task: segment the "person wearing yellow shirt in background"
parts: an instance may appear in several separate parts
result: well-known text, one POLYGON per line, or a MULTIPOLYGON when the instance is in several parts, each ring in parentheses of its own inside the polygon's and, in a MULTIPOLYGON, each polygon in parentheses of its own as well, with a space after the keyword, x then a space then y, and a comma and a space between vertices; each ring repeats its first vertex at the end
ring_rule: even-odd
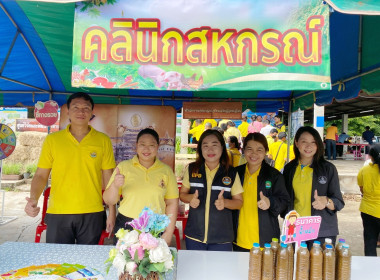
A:
POLYGON ((275 142, 277 142, 277 136, 278 132, 276 128, 272 128, 268 135, 266 137, 268 143, 268 147, 269 147, 275 142))
POLYGON ((283 170, 287 156, 287 149, 286 136, 287 136, 285 132, 279 132, 278 137, 279 141, 278 141, 274 143, 269 147, 269 151, 268 156, 269 158, 274 160, 275 161, 275 165, 274 167, 281 172, 283 170))
POLYGON ((336 160, 336 138, 338 134, 337 126, 334 122, 330 127, 327 128, 326 132, 326 136, 325 143, 326 141, 327 154, 328 160, 331 160, 331 155, 333 158, 333 160, 336 160))
POLYGON ((380 232, 380 145, 378 144, 371 147, 369 153, 370 160, 373 161, 368 165, 364 166, 359 172, 357 179, 358 184, 363 197, 360 205, 360 209, 364 230, 364 248, 365 256, 377 256, 376 246, 380 232))
POLYGON ((284 125, 281 121, 281 119, 279 115, 276 115, 274 118, 275 123, 274 126, 275 127, 276 127, 279 133, 281 132, 285 132, 286 128, 285 123, 284 125))
POLYGON ((240 150, 240 145, 237 138, 234 136, 229 136, 227 139, 227 151, 229 159, 230 165, 233 165, 231 166, 235 167, 239 165, 241 156, 242 156, 239 150, 240 150))
POLYGON ((204 119, 203 122, 204 126, 206 123, 210 123, 211 124, 211 128, 212 128, 217 126, 217 123, 215 119, 204 119))
POLYGON ((231 121, 230 120, 227 124, 227 129, 224 134, 224 136, 227 140, 229 136, 235 136, 238 140, 240 144, 241 142, 241 134, 238 128, 235 127, 235 123, 231 121))
POLYGON ((242 122, 238 127, 239 130, 241 134, 242 139, 240 140, 243 142, 245 137, 247 136, 248 132, 249 123, 247 122, 247 118, 248 119, 246 115, 243 115, 242 118, 242 122))
POLYGON ((195 119, 196 126, 190 130, 189 130, 188 134, 192 134, 193 135, 192 144, 197 144, 200 138, 200 137, 204 131, 204 125, 202 124, 202 120, 198 119, 196 121, 195 119))

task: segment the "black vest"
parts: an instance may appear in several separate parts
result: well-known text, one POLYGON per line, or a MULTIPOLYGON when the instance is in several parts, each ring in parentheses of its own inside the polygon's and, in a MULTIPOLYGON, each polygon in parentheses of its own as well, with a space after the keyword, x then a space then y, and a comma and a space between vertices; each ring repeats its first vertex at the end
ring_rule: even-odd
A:
POLYGON ((212 183, 211 190, 210 200, 207 202, 207 180, 206 176, 205 165, 202 165, 198 172, 193 172, 194 167, 194 163, 190 163, 189 170, 190 194, 194 194, 197 189, 199 195, 200 205, 196 208, 190 207, 188 219, 185 231, 186 236, 199 240, 203 242, 205 235, 205 217, 206 203, 209 203, 209 217, 208 226, 207 243, 219 243, 232 242, 234 238, 232 215, 232 210, 225 208, 222 210, 217 210, 215 203, 222 189, 224 189, 224 193, 223 195, 225 199, 232 199, 231 193, 231 189, 235 181, 236 173, 232 167, 229 168, 228 172, 225 171, 224 167, 220 166, 216 173, 212 183))

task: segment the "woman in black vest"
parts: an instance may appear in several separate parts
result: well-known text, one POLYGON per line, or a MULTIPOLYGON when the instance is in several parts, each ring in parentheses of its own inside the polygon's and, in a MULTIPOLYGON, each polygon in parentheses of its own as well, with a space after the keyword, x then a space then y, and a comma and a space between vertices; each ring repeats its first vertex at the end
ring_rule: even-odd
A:
POLYGON ((266 243, 270 243, 273 238, 280 238, 280 229, 278 221, 278 215, 286 209, 289 203, 289 197, 285 187, 284 178, 280 172, 266 163, 265 156, 268 151, 268 145, 265 135, 258 133, 250 133, 244 140, 244 153, 247 163, 236 168, 242 183, 244 191, 243 195, 244 203, 240 211, 235 211, 234 222, 238 225, 236 242, 234 245, 234 251, 249 251, 254 243, 260 243, 261 247, 266 243))
POLYGON ((185 231, 186 239, 186 249, 193 250, 232 251, 232 242, 234 237, 232 209, 240 209, 243 203, 242 198, 242 194, 243 190, 240 181, 233 167, 229 165, 228 156, 223 136, 217 130, 206 130, 201 136, 197 148, 197 157, 196 161, 190 164, 182 182, 183 185, 180 192, 180 200, 190 204, 189 215, 185 231))
MULTIPOLYGON (((294 141, 294 149, 295 159, 286 165, 283 172, 287 190, 290 196, 291 202, 287 210, 295 210, 302 216, 321 216, 322 219, 317 240, 321 242, 321 244, 325 242, 325 238, 330 238, 335 243, 337 234, 339 234, 338 229, 337 212, 344 207, 344 203, 340 189, 339 179, 336 167, 331 163, 324 159, 324 148, 322 140, 317 130, 311 127, 300 127, 296 133, 294 141)), ((307 241, 309 249, 312 246, 313 240, 307 241)), ((285 216, 286 212, 281 215, 285 216)))

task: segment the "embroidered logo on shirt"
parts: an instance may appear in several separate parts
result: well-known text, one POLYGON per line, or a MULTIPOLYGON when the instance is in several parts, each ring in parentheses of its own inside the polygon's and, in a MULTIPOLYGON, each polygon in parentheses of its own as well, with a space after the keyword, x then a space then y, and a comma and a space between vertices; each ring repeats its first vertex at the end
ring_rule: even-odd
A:
POLYGON ((92 152, 91 154, 90 152, 90 157, 92 158, 96 158, 97 157, 97 153, 96 152, 92 152))
POLYGON ((160 182, 159 187, 164 188, 166 187, 165 184, 164 180, 162 179, 160 182))
POLYGON ((321 184, 326 184, 327 182, 327 178, 325 176, 321 176, 318 178, 318 182, 321 184))
POLYGON ((202 174, 197 173, 193 172, 191 176, 194 178, 201 178, 202 176, 202 174))
POLYGON ((230 185, 232 181, 233 180, 229 177, 223 177, 222 180, 223 184, 228 185, 230 185))
POLYGON ((271 187, 271 181, 266 181, 265 184, 266 189, 270 189, 271 187))

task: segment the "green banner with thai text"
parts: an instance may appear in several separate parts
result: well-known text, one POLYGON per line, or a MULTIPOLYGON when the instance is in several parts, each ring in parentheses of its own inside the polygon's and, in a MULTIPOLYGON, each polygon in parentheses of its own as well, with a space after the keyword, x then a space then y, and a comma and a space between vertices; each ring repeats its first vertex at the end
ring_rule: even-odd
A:
POLYGON ((329 7, 320 0, 234 0, 194 0, 190 1, 154 0, 110 0, 101 2, 99 7, 90 2, 77 3, 75 14, 72 69, 72 87, 160 90, 203 91, 268 90, 331 90, 330 68, 329 23, 329 7))

